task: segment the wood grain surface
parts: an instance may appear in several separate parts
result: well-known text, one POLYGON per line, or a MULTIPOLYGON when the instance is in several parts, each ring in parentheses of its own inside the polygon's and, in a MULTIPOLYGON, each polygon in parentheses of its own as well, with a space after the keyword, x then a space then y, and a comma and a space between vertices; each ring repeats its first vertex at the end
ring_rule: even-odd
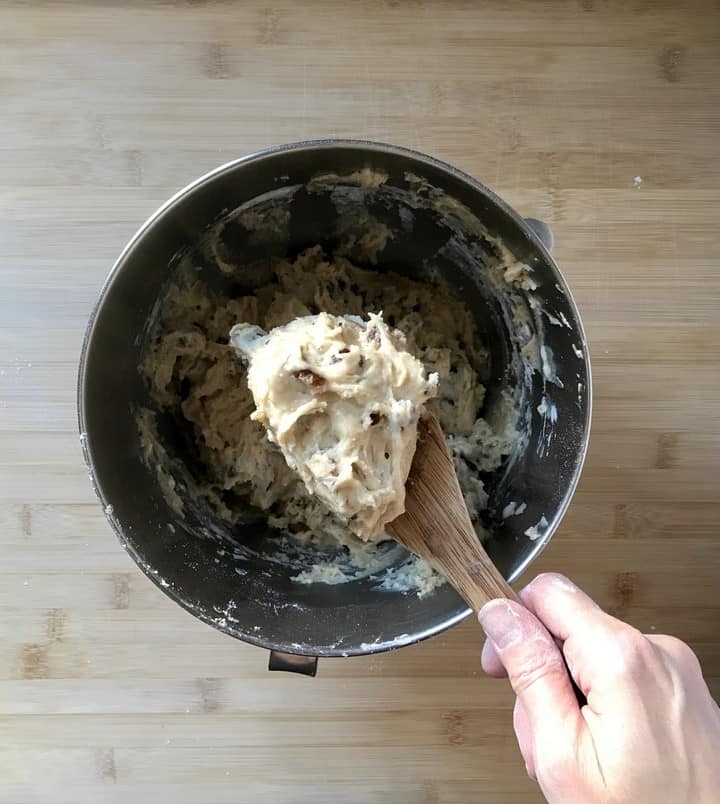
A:
POLYGON ((215 632, 180 610, 146 580, 120 548, 95 500, 80 455, 75 416, 76 365, 86 320, 111 263, 140 223, 175 190, 215 165, 264 146, 311 137, 358 136, 412 146, 454 163, 484 181, 525 214, 545 219, 555 229, 557 258, 577 298, 588 331, 595 379, 594 424, 587 466, 572 507, 541 561, 532 568, 565 571, 613 612, 647 631, 676 633, 696 649, 716 696, 720 690, 720 555, 716 530, 720 508, 720 268, 720 11, 716 3, 601 2, 395 2, 4 3, 0 9, 0 756, 0 804, 315 802, 456 804, 540 802, 515 746, 511 723, 512 696, 504 683, 483 678, 479 662, 482 634, 474 621, 419 646, 375 657, 321 662, 317 679, 266 673, 267 654, 215 632))

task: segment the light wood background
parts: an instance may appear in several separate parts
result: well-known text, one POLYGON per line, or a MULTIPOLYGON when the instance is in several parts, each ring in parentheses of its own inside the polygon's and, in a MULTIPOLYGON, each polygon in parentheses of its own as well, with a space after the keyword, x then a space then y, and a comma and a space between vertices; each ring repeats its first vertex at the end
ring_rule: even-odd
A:
POLYGON ((473 621, 420 646, 372 658, 321 662, 316 680, 266 672, 267 654, 218 634, 180 610, 144 579, 118 545, 93 496, 80 455, 75 418, 75 371, 85 322, 112 261, 140 223, 175 190, 218 163, 271 144, 326 135, 367 137, 418 148, 456 164, 486 182, 522 212, 549 221, 556 234, 556 255, 576 295, 587 327, 595 374, 594 427, 584 478, 561 529, 536 568, 567 572, 608 608, 646 631, 676 633, 697 650, 716 695, 720 690, 720 554, 717 535, 720 512, 720 267, 720 10, 716 3, 601 2, 279 2, 257 3, 3 3, 0 19, 0 804, 303 802, 537 803, 538 790, 526 777, 511 729, 511 696, 504 683, 483 678, 479 662, 481 632, 473 621))

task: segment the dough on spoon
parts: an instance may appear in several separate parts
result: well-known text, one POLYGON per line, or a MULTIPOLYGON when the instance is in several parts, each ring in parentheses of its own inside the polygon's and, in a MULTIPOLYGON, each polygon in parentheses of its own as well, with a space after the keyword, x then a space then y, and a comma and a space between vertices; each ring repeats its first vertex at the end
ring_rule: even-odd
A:
POLYGON ((404 512, 405 486, 416 446, 417 424, 426 401, 437 393, 438 374, 427 375, 422 363, 405 350, 404 335, 387 327, 380 315, 370 314, 367 322, 355 316, 340 317, 324 314, 299 318, 268 333, 253 325, 239 323, 230 331, 231 344, 249 361, 248 382, 257 409, 251 417, 265 426, 270 440, 278 445, 291 469, 299 474, 309 493, 316 495, 332 511, 339 515, 356 535, 366 540, 381 536, 384 526, 404 512))

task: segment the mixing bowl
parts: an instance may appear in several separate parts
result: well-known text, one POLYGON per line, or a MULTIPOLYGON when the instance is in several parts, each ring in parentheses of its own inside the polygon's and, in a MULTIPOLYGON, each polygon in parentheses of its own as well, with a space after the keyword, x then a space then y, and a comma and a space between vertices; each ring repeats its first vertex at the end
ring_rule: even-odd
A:
MULTIPOLYGON (((491 497, 484 524, 490 534, 486 550, 508 580, 513 581, 548 543, 569 503, 579 477, 590 431, 590 369, 582 324, 570 292, 550 253, 551 239, 548 228, 520 216, 482 184, 439 160, 394 146, 358 141, 317 141, 280 146, 225 164, 178 192, 145 223, 120 255, 103 289, 88 326, 80 363, 78 399, 81 440, 97 493, 123 546, 152 581, 190 613, 230 635, 273 651, 270 666, 314 673, 317 657, 364 654, 400 647, 439 633, 468 616, 470 610, 447 584, 425 597, 384 589, 377 572, 340 585, 300 585, 291 578, 317 558, 312 549, 296 545, 270 528, 262 515, 248 508, 237 524, 229 525, 209 508, 188 502, 180 513, 160 475, 145 458, 138 430, 138 412, 154 407, 139 369, 150 323, 179 264, 188 260, 215 290, 246 294, 267 280, 270 262, 320 243, 330 251, 340 242, 359 243, 368 232, 384 231, 374 251, 350 254, 356 263, 418 279, 441 281, 466 302, 490 354, 484 416, 498 428, 512 415, 519 432, 515 449, 497 470, 482 478, 491 497), (209 250, 209 232, 216 238, 209 250)), ((189 463, 186 432, 161 416, 159 432, 169 460, 189 463)), ((399 546, 387 543, 385 564, 396 567, 408 558, 399 546)), ((180 482, 175 493, 188 496, 180 482)))

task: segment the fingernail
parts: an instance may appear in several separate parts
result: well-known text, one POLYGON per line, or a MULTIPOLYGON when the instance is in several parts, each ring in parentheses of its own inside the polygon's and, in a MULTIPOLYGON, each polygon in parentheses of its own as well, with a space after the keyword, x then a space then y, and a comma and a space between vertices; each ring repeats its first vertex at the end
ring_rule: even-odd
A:
POLYGON ((504 650, 522 639, 522 629, 518 615, 506 600, 498 599, 485 604, 478 614, 478 619, 486 634, 498 650, 504 650))

